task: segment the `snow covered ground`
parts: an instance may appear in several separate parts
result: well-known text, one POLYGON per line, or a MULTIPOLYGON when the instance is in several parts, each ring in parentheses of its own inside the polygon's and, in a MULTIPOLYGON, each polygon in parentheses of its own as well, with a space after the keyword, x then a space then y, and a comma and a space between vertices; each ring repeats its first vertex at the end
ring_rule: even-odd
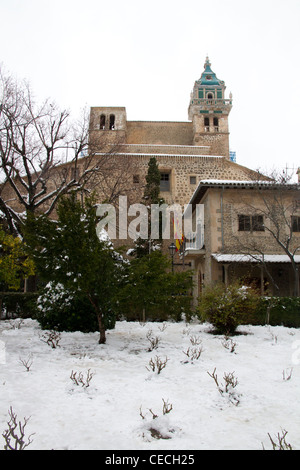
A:
POLYGON ((42 340, 43 333, 35 320, 0 321, 0 450, 4 445, 3 432, 7 429, 8 411, 11 406, 19 421, 31 417, 25 429, 25 437, 34 432, 33 442, 27 449, 73 449, 138 450, 253 449, 272 448, 268 433, 275 439, 277 434, 287 430, 286 440, 295 449, 300 449, 300 330, 281 327, 240 327, 239 331, 245 333, 231 338, 235 344, 225 341, 223 336, 212 335, 208 324, 162 323, 146 323, 118 322, 115 329, 107 332, 107 345, 98 345, 98 334, 62 333, 59 347, 53 349, 42 340), (70 377, 71 373, 81 373, 85 382, 88 369, 93 375, 87 388, 75 384, 70 377), (152 359, 155 364, 168 359, 160 374, 152 370, 148 362, 152 359), (225 392, 224 373, 239 383, 225 392), (157 349, 148 352, 151 342, 147 337, 154 339, 159 338, 157 349), (214 370, 222 393, 212 377, 214 370), (31 365, 28 372, 22 362, 31 365), (193 351, 199 358, 192 360, 193 351))

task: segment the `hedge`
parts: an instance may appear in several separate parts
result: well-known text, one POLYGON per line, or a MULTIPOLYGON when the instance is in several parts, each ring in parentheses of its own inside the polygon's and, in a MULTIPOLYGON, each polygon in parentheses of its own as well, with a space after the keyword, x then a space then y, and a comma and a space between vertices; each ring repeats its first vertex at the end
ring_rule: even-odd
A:
POLYGON ((294 328, 300 328, 300 297, 262 297, 259 302, 259 306, 253 317, 251 319, 251 324, 256 325, 262 325, 269 324, 272 326, 284 326, 294 328))
MULTIPOLYGON (((300 297, 268 297, 261 298, 257 310, 250 320, 250 323, 254 325, 262 325, 269 324, 272 326, 281 326, 300 328, 300 297)), ((22 318, 37 318, 37 299, 40 293, 8 292, 0 292, 0 319, 21 317, 22 318)), ((168 315, 164 315, 161 311, 159 315, 154 315, 154 312, 148 312, 147 319, 156 321, 168 319, 168 315)), ((132 317, 125 315, 125 318, 129 321, 136 320, 136 313, 132 317)))
POLYGON ((39 295, 37 292, 32 293, 32 292, 25 293, 23 292, 0 292, 0 319, 15 318, 19 317, 24 318, 35 318, 37 310, 37 299, 39 295))

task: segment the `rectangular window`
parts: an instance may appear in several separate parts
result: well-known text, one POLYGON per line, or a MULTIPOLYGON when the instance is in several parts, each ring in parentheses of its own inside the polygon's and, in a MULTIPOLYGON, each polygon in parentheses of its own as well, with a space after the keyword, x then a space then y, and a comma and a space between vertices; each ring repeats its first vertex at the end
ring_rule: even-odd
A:
POLYGON ((170 173, 161 173, 160 190, 161 191, 170 191, 170 173))
POLYGON ((252 217, 252 230, 255 231, 264 231, 263 216, 261 215, 255 215, 253 216, 252 217))
POLYGON ((300 232, 300 217, 296 216, 292 216, 292 231, 295 232, 300 232))
POLYGON ((251 227, 250 216, 244 215, 239 215, 238 217, 238 221, 239 231, 250 231, 251 227))
POLYGON ((241 214, 243 215, 238 215, 238 230, 241 231, 264 231, 263 215, 255 215, 251 216, 249 215, 245 215, 241 214))
POLYGON ((190 176, 190 183, 191 185, 195 185, 196 183, 196 176, 190 176))

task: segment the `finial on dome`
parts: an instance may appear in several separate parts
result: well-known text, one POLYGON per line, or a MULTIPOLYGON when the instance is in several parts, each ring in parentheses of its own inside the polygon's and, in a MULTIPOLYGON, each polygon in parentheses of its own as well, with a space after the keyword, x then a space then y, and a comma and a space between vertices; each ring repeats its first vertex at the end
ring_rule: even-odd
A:
POLYGON ((208 55, 206 57, 206 61, 204 65, 204 67, 208 66, 212 66, 211 65, 208 55))

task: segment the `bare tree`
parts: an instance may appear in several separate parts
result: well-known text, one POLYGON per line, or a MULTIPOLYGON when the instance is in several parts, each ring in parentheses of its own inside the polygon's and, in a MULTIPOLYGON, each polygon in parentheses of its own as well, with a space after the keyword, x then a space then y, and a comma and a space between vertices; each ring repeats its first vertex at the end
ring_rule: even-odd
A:
POLYGON ((0 68, 0 214, 6 221, 12 233, 19 234, 27 214, 41 212, 50 215, 54 210, 59 197, 72 191, 90 191, 95 188, 109 202, 115 201, 128 185, 127 175, 131 174, 128 159, 117 156, 119 144, 117 138, 110 142, 106 142, 106 134, 102 133, 100 142, 93 146, 89 141, 89 115, 85 110, 76 122, 71 122, 69 111, 61 110, 56 104, 46 100, 40 105, 35 102, 29 86, 25 83, 17 83, 11 76, 3 74, 0 68))

